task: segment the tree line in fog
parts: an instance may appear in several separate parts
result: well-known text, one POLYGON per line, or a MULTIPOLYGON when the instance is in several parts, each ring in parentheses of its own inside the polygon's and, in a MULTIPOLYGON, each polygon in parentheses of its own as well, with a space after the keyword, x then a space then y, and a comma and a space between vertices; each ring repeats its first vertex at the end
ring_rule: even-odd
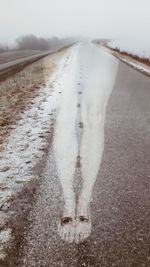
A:
MULTIPOLYGON (((16 39, 16 46, 12 49, 15 50, 40 50, 44 51, 45 50, 51 50, 58 49, 62 47, 66 46, 76 41, 71 38, 62 38, 62 39, 57 37, 47 38, 38 37, 32 34, 30 35, 28 35, 20 37, 16 39)), ((11 50, 7 45, 1 45, 0 43, 0 52, 3 52, 11 50)))

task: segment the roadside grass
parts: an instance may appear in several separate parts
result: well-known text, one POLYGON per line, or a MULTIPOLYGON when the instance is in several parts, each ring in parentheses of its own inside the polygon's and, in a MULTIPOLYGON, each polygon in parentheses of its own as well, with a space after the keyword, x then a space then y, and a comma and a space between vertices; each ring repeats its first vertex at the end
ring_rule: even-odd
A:
POLYGON ((137 56, 139 55, 132 54, 125 51, 121 51, 120 49, 116 47, 117 48, 111 48, 110 46, 106 45, 106 47, 107 47, 112 50, 112 51, 117 52, 124 56, 130 57, 135 60, 146 65, 150 67, 150 58, 142 57, 137 56))
POLYGON ((63 55, 64 51, 61 51, 46 57, 28 66, 23 70, 10 78, 1 83, 0 84, 0 130, 1 128, 0 135, 0 151, 4 141, 9 134, 12 129, 15 128, 15 122, 20 119, 22 113, 30 106, 32 106, 33 102, 32 100, 37 96, 40 88, 46 85, 46 82, 48 78, 53 72, 55 68, 57 60, 63 55))
POLYGON ((31 56, 40 52, 42 51, 38 50, 20 50, 22 51, 17 50, 15 51, 10 51, 4 52, 0 52, 0 64, 2 64, 8 62, 12 60, 14 60, 24 57, 31 56))

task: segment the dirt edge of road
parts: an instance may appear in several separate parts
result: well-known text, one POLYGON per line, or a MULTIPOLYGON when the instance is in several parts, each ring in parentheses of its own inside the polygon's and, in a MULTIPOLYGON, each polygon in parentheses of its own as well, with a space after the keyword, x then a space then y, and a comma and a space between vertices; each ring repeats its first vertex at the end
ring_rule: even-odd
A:
POLYGON ((1 149, 6 138, 10 133, 15 126, 16 121, 19 120, 25 109, 33 105, 33 99, 37 96, 39 91, 41 87, 46 85, 46 81, 49 75, 52 75, 56 67, 55 59, 58 60, 58 58, 62 56, 66 49, 60 51, 49 56, 43 58, 27 66, 21 71, 18 69, 19 72, 14 75, 10 78, 4 81, 0 85, 0 125, 1 129, 0 140, 0 149, 1 149), (49 60, 50 57, 50 62, 49 60))
POLYGON ((3 82, 9 78, 11 78, 16 74, 23 70, 28 66, 42 59, 40 58, 36 58, 38 59, 35 59, 31 61, 27 61, 23 63, 21 63, 12 67, 10 67, 3 71, 1 71, 0 76, 0 83, 3 82))
POLYGON ((130 56, 124 55, 118 51, 117 51, 113 49, 108 46, 101 45, 97 45, 97 46, 102 48, 114 56, 122 62, 125 63, 125 64, 139 72, 148 77, 150 77, 150 67, 147 65, 136 60, 130 56))
MULTIPOLYGON (((26 110, 30 109, 34 103, 33 99, 34 100, 43 86, 45 86, 46 81, 52 76, 53 72, 55 72, 57 65, 68 49, 69 48, 65 48, 57 53, 40 60, 30 65, 10 79, 4 81, 0 88, 0 93, 4 101, 0 102, 3 109, 0 115, 0 118, 3 119, 7 114, 10 115, 6 124, 4 127, 4 131, 1 132, 1 144, 2 151, 7 143, 7 137, 11 136, 11 131, 17 127, 17 123, 14 123, 19 120, 26 110), (15 107, 16 114, 13 111, 13 107, 15 107), (13 97, 15 102, 10 101, 13 97), (17 87, 15 83, 21 83, 18 85, 17 87), (19 97, 17 96, 19 91, 19 97)), ((10 199, 8 205, 0 208, 0 209, 4 215, 8 215, 8 220, 7 218, 4 226, 0 226, 0 230, 11 229, 11 237, 7 244, 3 246, 3 251, 0 247, 0 253, 5 256, 0 258, 0 266, 7 267, 17 267, 17 257, 19 250, 21 247, 22 239, 24 231, 26 228, 28 215, 31 209, 34 202, 34 196, 37 189, 40 183, 41 176, 45 162, 47 158, 47 154, 50 148, 53 134, 53 128, 51 124, 47 127, 49 127, 49 132, 47 128, 47 134, 42 136, 42 140, 47 144, 42 150, 45 154, 37 160, 32 170, 33 175, 33 179, 24 184, 21 189, 10 199)))
POLYGON ((28 224, 28 216, 34 204, 36 191, 40 184, 41 176, 41 174, 45 165, 45 160, 46 162, 48 152, 51 146, 52 134, 47 138, 47 140, 49 144, 50 145, 46 148, 44 156, 40 162, 34 167, 35 177, 35 178, 26 185, 23 187, 22 191, 17 194, 15 198, 11 203, 11 204, 9 208, 6 212, 10 211, 8 212, 12 213, 12 215, 9 219, 8 224, 7 222, 7 227, 12 229, 12 234, 13 238, 9 245, 5 250, 6 256, 4 260, 0 260, 0 266, 7 267, 19 267, 17 263, 18 261, 18 254, 22 246, 20 245, 22 244, 24 231, 25 231, 28 224))
MULTIPOLYGON (((0 116, 0 124, 1 128, 0 143, 2 145, 8 135, 9 135, 14 123, 19 119, 21 115, 28 106, 32 104, 32 100, 36 95, 41 86, 45 84, 45 80, 44 71, 46 71, 44 66, 44 62, 45 58, 38 61, 27 66, 21 71, 19 66, 18 69, 19 72, 14 75, 9 79, 5 80, 0 86, 0 100, 1 98, 0 105, 1 109, 0 116)), ((54 65, 48 70, 52 72, 54 65)))

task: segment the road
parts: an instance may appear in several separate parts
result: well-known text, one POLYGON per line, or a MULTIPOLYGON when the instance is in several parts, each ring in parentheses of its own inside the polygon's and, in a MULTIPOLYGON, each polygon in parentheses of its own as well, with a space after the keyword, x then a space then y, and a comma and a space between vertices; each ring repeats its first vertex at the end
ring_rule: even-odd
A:
POLYGON ((45 52, 39 53, 32 55, 24 57, 18 59, 14 59, 10 61, 5 63, 1 63, 0 66, 0 82, 3 82, 6 78, 10 77, 17 72, 22 70, 23 68, 29 64, 30 64, 40 59, 45 56, 49 55, 50 54, 54 52, 47 51, 45 52))
POLYGON ((24 233, 24 239, 21 245, 18 260, 18 266, 72 267, 88 266, 99 267, 133 267, 150 266, 150 242, 149 238, 150 228, 149 206, 150 202, 149 186, 150 164, 150 107, 149 103, 150 95, 150 79, 99 49, 94 48, 90 43, 86 45, 76 45, 66 60, 66 67, 60 81, 61 87, 61 102, 57 112, 54 130, 54 136, 42 177, 40 185, 36 192, 35 200, 32 211, 29 215, 27 228, 24 233), (72 191, 73 173, 75 169, 74 189, 79 196, 81 184, 81 168, 83 176, 83 188, 86 183, 84 198, 79 201, 85 203, 78 203, 77 216, 84 215, 87 220, 78 221, 73 224, 71 220, 69 226, 63 222, 58 232, 58 226, 63 216, 72 217, 74 222, 74 196, 72 191), (92 188, 91 216, 86 205, 92 188), (64 210, 61 194, 63 189, 67 204, 64 210), (105 127, 105 133, 103 139, 103 127, 105 127), (100 165, 100 155, 103 157, 100 165), (96 180, 94 188, 92 182, 96 180), (77 156, 76 167, 74 164, 77 156), (68 200, 70 195, 70 205, 68 200), (68 189, 69 194, 65 193, 68 189))
POLYGON ((24 57, 17 59, 4 63, 0 64, 0 72, 5 70, 11 67, 13 67, 17 65, 18 67, 18 65, 26 62, 30 62, 38 59, 45 55, 47 55, 51 53, 49 52, 43 52, 41 53, 37 53, 39 54, 24 57))

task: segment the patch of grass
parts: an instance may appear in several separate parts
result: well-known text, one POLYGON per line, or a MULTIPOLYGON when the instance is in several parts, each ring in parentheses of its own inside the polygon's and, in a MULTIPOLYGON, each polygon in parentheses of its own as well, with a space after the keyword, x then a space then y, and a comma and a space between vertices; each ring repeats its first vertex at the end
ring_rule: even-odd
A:
POLYGON ((0 142, 1 147, 4 141, 11 131, 15 126, 16 121, 20 119, 22 113, 28 108, 34 104, 34 99, 37 95, 41 87, 45 85, 47 80, 54 70, 59 59, 64 55, 64 51, 59 52, 46 57, 28 66, 23 70, 13 76, 13 77, 6 80, 0 84, 0 142))
POLYGON ((108 48, 115 52, 118 52, 122 55, 127 56, 133 58, 133 59, 138 61, 148 66, 150 66, 150 58, 140 57, 137 55, 129 53, 125 51, 121 51, 118 47, 114 48, 112 48, 108 46, 107 45, 108 48))

